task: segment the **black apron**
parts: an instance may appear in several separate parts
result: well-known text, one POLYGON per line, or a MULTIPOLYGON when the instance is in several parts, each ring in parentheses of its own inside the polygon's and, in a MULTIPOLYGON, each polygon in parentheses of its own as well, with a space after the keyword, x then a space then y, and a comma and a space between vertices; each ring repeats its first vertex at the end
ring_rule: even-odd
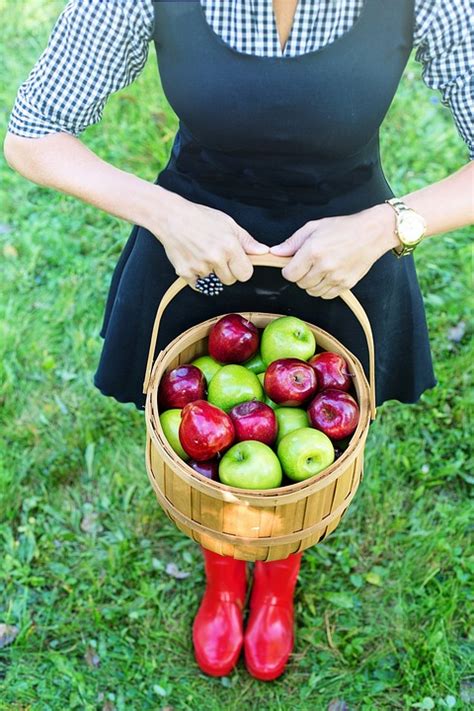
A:
MULTIPOLYGON (((224 211, 262 243, 277 245, 311 219, 355 213, 394 196, 383 174, 379 156, 379 129, 396 91, 412 47, 414 0, 366 0, 358 20, 344 35, 320 49, 292 57, 264 57, 245 54, 232 48, 211 29, 200 2, 155 2, 154 39, 163 91, 180 121, 167 165, 160 172, 155 183, 192 201, 224 211)), ((152 327, 160 298, 176 276, 157 237, 142 227, 135 225, 116 265, 110 285, 101 333, 105 341, 93 383, 103 394, 143 409, 145 400, 142 389, 152 327)), ((380 258, 353 290, 368 314, 375 338, 377 405, 389 399, 416 402, 423 391, 435 385, 424 307, 412 256, 397 259, 390 251, 380 258)), ((174 300, 163 317, 156 352, 188 327, 211 317, 228 312, 254 310, 296 315, 330 332, 359 357, 367 373, 368 361, 365 340, 358 322, 339 299, 327 300, 308 296, 305 291, 284 279, 278 269, 257 268, 251 280, 225 288, 219 296, 209 297, 185 288, 174 300)), ((205 251, 206 234, 201 235, 205 251)))

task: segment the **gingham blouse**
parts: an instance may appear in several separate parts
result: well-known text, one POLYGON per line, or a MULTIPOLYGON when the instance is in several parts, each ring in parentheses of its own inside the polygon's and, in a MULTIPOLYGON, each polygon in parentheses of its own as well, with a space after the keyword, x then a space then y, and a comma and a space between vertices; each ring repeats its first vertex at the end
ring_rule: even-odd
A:
MULTIPOLYGON (((137 78, 145 64, 153 30, 154 16, 152 0, 70 0, 53 27, 47 46, 26 79, 19 88, 8 126, 9 132, 26 137, 39 137, 53 132, 63 131, 77 136, 88 126, 101 120, 104 106, 110 94, 128 85, 137 78)), ((292 56, 315 50, 332 42, 349 29, 359 16, 364 0, 299 0, 290 35, 282 52, 271 0, 195 0, 201 2, 207 22, 222 39, 238 51, 263 56, 292 56)), ((415 0, 414 44, 416 48, 416 59, 421 62, 423 79, 429 87, 440 90, 442 102, 450 108, 458 129, 474 159, 474 28, 471 0, 415 0)))

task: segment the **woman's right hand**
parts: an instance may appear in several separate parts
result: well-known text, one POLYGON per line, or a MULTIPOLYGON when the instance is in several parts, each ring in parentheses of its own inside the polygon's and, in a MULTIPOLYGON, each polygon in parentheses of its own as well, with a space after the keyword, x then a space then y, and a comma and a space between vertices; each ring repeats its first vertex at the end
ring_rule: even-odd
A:
POLYGON ((193 202, 171 191, 164 191, 169 194, 160 203, 160 215, 158 227, 151 230, 162 244, 170 261, 174 267, 177 275, 185 279, 191 287, 195 288, 196 279, 214 272, 224 285, 230 285, 238 281, 246 282, 253 275, 253 267, 248 256, 269 253, 268 246, 257 241, 231 217, 223 212, 205 205, 193 202))

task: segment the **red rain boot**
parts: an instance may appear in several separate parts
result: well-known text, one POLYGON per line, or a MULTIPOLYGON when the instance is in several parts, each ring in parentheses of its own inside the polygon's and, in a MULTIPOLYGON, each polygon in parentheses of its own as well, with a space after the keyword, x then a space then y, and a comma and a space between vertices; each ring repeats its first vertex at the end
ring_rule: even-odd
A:
POLYGON ((250 613, 246 628, 244 644, 245 662, 250 674, 259 680, 270 681, 281 675, 293 648, 294 640, 294 629, 293 596, 301 561, 302 553, 296 553, 283 560, 267 562, 256 561, 254 568, 254 580, 250 603, 250 613))
POLYGON ((233 669, 239 657, 243 642, 243 625, 242 614, 246 593, 246 562, 223 556, 202 548, 204 556, 207 583, 204 595, 193 625, 193 642, 196 661, 203 672, 212 676, 225 676, 233 669))

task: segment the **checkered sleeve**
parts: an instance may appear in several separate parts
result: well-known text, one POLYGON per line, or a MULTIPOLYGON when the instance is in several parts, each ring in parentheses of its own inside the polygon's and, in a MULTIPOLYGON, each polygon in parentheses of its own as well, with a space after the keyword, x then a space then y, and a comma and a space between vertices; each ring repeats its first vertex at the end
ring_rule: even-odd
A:
POLYGON ((69 0, 53 27, 47 46, 24 82, 20 85, 9 120, 8 129, 11 133, 25 137, 40 137, 51 133, 62 132, 78 135, 87 127, 101 120, 104 106, 110 94, 128 85, 138 76, 146 62, 153 25, 153 8, 151 0, 69 0))
POLYGON ((418 0, 416 19, 415 43, 417 47, 416 58, 422 65, 422 75, 428 87, 441 91, 442 103, 450 108, 459 133, 468 146, 470 158, 474 160, 474 19, 471 0, 418 0))

